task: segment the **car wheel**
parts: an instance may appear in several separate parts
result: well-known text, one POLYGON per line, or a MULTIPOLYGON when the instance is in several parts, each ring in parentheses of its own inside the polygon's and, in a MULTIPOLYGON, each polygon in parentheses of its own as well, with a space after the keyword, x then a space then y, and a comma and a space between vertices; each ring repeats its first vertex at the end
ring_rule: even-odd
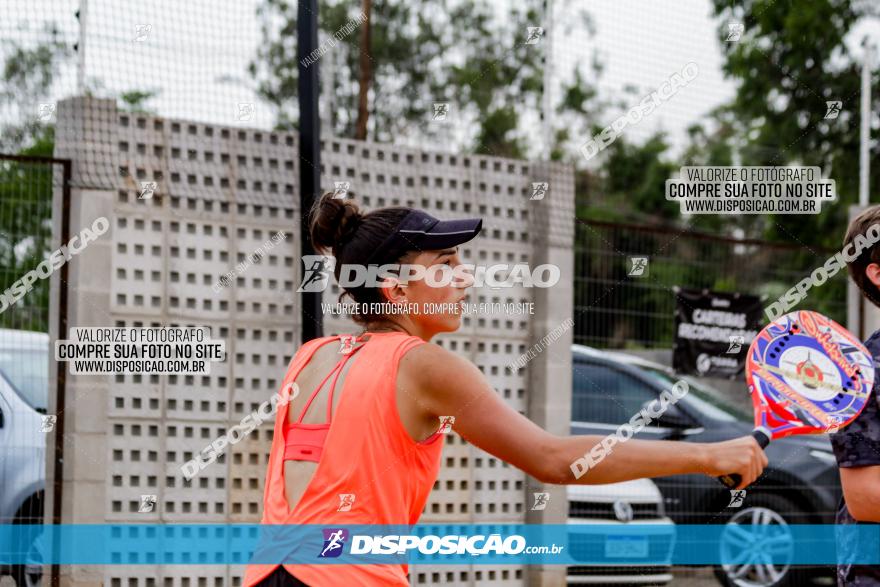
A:
MULTIPOLYGON (((43 551, 45 545, 46 531, 37 529, 26 533, 30 542, 24 564, 12 566, 12 576, 18 587, 41 587, 42 582, 44 556, 43 551)), ((36 516, 42 516, 43 511, 42 496, 38 494, 38 496, 29 500, 13 521, 13 525, 24 524, 33 524, 36 516)))
POLYGON ((45 535, 42 533, 33 540, 29 548, 25 564, 21 565, 17 565, 12 568, 12 575, 18 587, 41 587, 43 583, 42 581, 43 569, 43 557, 40 550, 41 539, 45 535))
POLYGON ((806 585, 810 582, 803 569, 793 568, 791 564, 794 551, 794 541, 787 518, 798 520, 805 519, 805 512, 787 499, 774 495, 755 495, 747 498, 741 509, 733 510, 721 537, 720 550, 720 560, 727 562, 715 567, 716 578, 727 587, 784 587, 806 585))
POLYGON ((29 551, 28 564, 13 566, 13 578, 18 587, 41 587, 42 583, 43 567, 38 554, 34 548, 29 551))

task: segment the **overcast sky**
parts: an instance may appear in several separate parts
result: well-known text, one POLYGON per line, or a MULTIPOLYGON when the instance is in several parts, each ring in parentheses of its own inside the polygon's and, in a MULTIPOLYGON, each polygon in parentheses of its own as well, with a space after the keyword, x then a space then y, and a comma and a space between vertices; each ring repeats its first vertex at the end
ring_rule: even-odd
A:
POLYGON ((631 104, 636 105, 641 98, 657 88, 672 74, 691 61, 699 65, 699 75, 669 101, 642 122, 626 129, 627 137, 637 141, 645 139, 657 129, 666 130, 674 144, 680 144, 686 128, 716 106, 730 99, 735 89, 732 82, 723 78, 721 70, 722 58, 716 20, 710 19, 710 4, 708 0, 647 1, 618 0, 592 0, 584 2, 595 21, 597 33, 593 40, 565 39, 559 52, 560 65, 567 66, 568 61, 585 58, 587 49, 597 48, 606 68, 599 87, 610 96, 620 92, 628 84, 643 88, 631 104))
MULTIPOLYGON (((239 104, 256 101, 248 86, 246 68, 261 38, 254 1, 208 0, 177 2, 170 0, 142 0, 136 3, 117 0, 88 0, 86 48, 86 78, 102 80, 107 95, 133 89, 161 89, 161 95, 148 104, 164 116, 188 118, 212 123, 270 128, 275 113, 258 103, 250 120, 239 121, 239 104), (217 82, 223 76, 246 80, 241 84, 217 82), (137 31, 139 25, 146 25, 139 38, 137 31)), ((698 77, 639 124, 626 127, 626 137, 638 143, 659 128, 666 131, 674 146, 682 146, 685 128, 733 95, 735 85, 721 75, 721 54, 718 24, 710 15, 709 0, 570 0, 570 5, 583 7, 592 15, 597 33, 592 39, 577 27, 567 35, 557 26, 553 52, 554 71, 561 77, 579 63, 587 65, 596 49, 606 68, 598 86, 604 96, 620 98, 634 105, 690 61, 699 65, 698 77), (628 84, 640 88, 634 96, 622 92, 628 84)), ((66 39, 76 40, 78 25, 73 15, 81 0, 47 0, 37 3, 12 0, 11 18, 0 20, 0 38, 33 39, 42 22, 52 19, 60 25, 66 39), (28 30, 18 30, 22 21, 28 21, 28 30)), ((76 93, 75 56, 56 86, 56 98, 76 93)), ((572 22, 569 14, 557 10, 558 23, 572 22)))

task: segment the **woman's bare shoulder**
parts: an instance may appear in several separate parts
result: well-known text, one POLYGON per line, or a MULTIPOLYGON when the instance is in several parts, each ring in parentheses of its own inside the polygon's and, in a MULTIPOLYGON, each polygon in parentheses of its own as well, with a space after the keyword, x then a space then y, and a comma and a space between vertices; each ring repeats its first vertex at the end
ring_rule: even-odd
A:
POLYGON ((429 342, 417 345, 405 353, 401 362, 409 368, 430 368, 438 365, 455 364, 466 360, 436 343, 429 342))
POLYGON ((404 354, 399 367, 399 373, 404 376, 410 381, 418 382, 420 388, 427 389, 446 386, 460 379, 474 376, 473 371, 479 372, 473 364, 463 357, 434 343, 426 343, 414 347, 404 354))

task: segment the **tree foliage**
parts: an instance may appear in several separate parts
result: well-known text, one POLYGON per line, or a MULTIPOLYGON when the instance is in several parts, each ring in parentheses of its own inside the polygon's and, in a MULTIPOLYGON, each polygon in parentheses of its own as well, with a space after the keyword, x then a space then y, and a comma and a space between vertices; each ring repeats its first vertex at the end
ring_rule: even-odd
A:
MULTIPOLYGON (((820 166, 824 176, 835 179, 839 198, 833 206, 826 204, 819 215, 775 215, 766 225, 766 237, 777 240, 820 244, 831 247, 839 246, 847 223, 847 205, 857 202, 859 170, 859 119, 861 54, 854 54, 850 34, 855 24, 865 16, 870 3, 857 4, 851 0, 819 0, 788 2, 769 0, 746 0, 732 4, 726 0, 712 0, 721 35, 726 35, 728 22, 742 22, 745 31, 739 42, 724 43, 724 72, 737 81, 737 91, 729 109, 743 127, 742 164, 763 165, 782 165, 791 164, 820 166), (842 110, 839 117, 826 119, 827 101, 842 101, 842 110)), ((875 187, 880 179, 880 170, 874 165, 871 182, 875 187)), ((874 90, 871 111, 876 112, 880 98, 874 90)))
MULTIPOLYGON (((446 125, 432 121, 434 103, 449 103, 449 121, 471 130, 463 149, 473 152, 522 158, 535 151, 536 144, 524 128, 539 116, 543 91, 543 44, 526 44, 528 28, 541 25, 541 3, 531 0, 504 9, 484 0, 376 0, 372 6, 371 48, 360 48, 360 35, 352 33, 330 48, 320 57, 319 66, 333 73, 320 75, 324 84, 329 78, 333 86, 321 88, 326 104, 331 104, 331 128, 324 130, 337 136, 354 137, 357 117, 358 63, 362 50, 369 53, 374 74, 370 89, 370 112, 368 139, 385 142, 407 139, 447 140, 446 125)), ((297 117, 296 5, 282 0, 262 0, 259 6, 264 41, 248 70, 256 81, 258 94, 275 107, 277 128, 295 128, 297 117)), ((319 27, 327 40, 359 14, 358 4, 327 0, 320 3, 319 27)), ((582 75, 573 82, 584 103, 596 96, 582 75)), ((566 125, 559 124, 553 158, 562 159, 566 125)), ((582 22, 589 22, 583 11, 575 11, 582 22)))
MULTIPOLYGON (((40 118, 40 104, 46 103, 59 66, 70 54, 69 48, 59 40, 57 27, 52 22, 44 26, 43 40, 28 48, 10 41, 4 41, 4 58, 0 80, 0 107, 5 111, 16 111, 17 116, 2 123, 0 130, 0 152, 31 156, 52 157, 54 148, 54 125, 40 118)), ((6 291, 12 284, 38 265, 51 250, 51 207, 53 188, 53 165, 24 163, 0 160, 0 292, 6 291)), ((13 311, 0 312, 0 327, 42 331, 48 331, 49 281, 38 280, 13 311)))

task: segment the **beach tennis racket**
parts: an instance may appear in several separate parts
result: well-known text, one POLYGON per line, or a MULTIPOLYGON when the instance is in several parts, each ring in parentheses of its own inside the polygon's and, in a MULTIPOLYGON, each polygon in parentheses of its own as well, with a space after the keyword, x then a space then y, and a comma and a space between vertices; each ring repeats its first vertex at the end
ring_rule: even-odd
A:
MULTIPOLYGON (((750 345, 746 359, 746 380, 754 408, 755 429, 752 435, 763 449, 774 439, 795 435, 832 433, 837 431, 855 419, 867 403, 873 387, 875 372, 872 356, 857 338, 831 319, 813 311, 794 311, 778 318, 763 328, 750 345)), ((737 473, 718 477, 729 488, 736 488, 742 479, 737 473)))

